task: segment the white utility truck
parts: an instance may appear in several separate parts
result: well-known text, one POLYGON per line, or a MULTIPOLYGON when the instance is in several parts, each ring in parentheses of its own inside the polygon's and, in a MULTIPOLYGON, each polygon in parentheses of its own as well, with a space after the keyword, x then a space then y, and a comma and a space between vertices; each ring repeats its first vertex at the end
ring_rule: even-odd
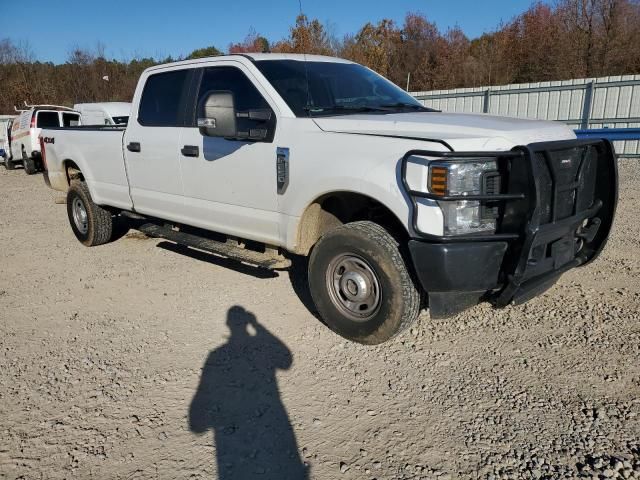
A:
POLYGON ((318 313, 331 329, 350 340, 368 344, 382 343, 410 325, 426 307, 433 317, 450 316, 483 300, 500 307, 523 302, 551 287, 564 271, 591 262, 605 246, 617 203, 617 171, 613 148, 607 140, 578 140, 564 124, 481 115, 449 114, 427 109, 410 95, 366 67, 340 59, 310 55, 248 54, 191 60, 148 68, 142 75, 134 95, 132 113, 127 127, 44 129, 41 137, 46 179, 55 190, 67 191, 67 211, 73 233, 87 247, 110 241, 114 216, 137 218, 137 228, 146 234, 267 268, 287 268, 292 254, 308 256, 308 282, 318 313))
POLYGON ((42 169, 42 164, 39 137, 42 128, 53 127, 51 128, 77 126, 80 122, 80 114, 67 107, 52 105, 26 105, 27 109, 19 111, 19 115, 12 122, 10 138, 10 157, 5 158, 5 167, 12 170, 17 162, 22 163, 25 171, 29 176, 42 169))
POLYGON ((131 103, 125 102, 101 102, 97 103, 83 103, 75 104, 73 108, 81 114, 81 123, 86 126, 109 125, 126 125, 131 111, 131 103))

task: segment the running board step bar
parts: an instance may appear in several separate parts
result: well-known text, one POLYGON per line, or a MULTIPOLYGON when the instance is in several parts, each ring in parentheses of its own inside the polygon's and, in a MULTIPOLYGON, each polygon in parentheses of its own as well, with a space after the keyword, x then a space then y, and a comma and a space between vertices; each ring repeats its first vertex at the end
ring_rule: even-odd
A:
POLYGON ((164 239, 185 246, 209 252, 235 260, 268 269, 283 269, 291 266, 291 260, 280 254, 276 248, 267 248, 264 253, 246 249, 231 243, 220 242, 202 237, 196 235, 175 230, 168 226, 162 226, 151 223, 146 223, 135 228, 150 237, 164 239))

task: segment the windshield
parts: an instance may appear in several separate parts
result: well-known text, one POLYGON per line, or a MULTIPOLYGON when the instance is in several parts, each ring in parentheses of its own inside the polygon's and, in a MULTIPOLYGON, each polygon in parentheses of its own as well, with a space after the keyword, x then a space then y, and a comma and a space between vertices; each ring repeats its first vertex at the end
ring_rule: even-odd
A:
POLYGON ((360 64, 324 62, 305 62, 293 60, 263 60, 255 62, 258 68, 274 87, 297 116, 345 115, 354 113, 371 112, 383 114, 410 111, 434 111, 423 106, 413 97, 388 80, 360 64))

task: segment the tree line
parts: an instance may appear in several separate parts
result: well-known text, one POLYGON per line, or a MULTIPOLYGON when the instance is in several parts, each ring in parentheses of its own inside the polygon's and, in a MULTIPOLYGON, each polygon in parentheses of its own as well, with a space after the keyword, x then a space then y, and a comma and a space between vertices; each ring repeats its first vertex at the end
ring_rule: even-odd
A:
MULTIPOLYGON (((555 4, 533 3, 529 9, 489 33, 470 40, 458 26, 442 31, 422 13, 407 13, 401 25, 389 19, 363 25, 358 32, 339 38, 331 26, 300 14, 285 39, 272 41, 252 30, 242 42, 228 44, 227 53, 270 52, 322 54, 346 58, 370 67, 404 88, 414 91, 541 81, 640 73, 640 0, 556 0, 555 4)), ((0 113, 8 113, 23 102, 71 105, 79 102, 102 101, 130 101, 139 76, 146 67, 179 59, 136 58, 126 61, 106 58, 104 46, 99 45, 93 50, 73 48, 64 64, 37 61, 29 46, 0 39, 0 113)), ((183 58, 196 58, 223 54, 217 48, 211 46, 195 50, 183 58)))

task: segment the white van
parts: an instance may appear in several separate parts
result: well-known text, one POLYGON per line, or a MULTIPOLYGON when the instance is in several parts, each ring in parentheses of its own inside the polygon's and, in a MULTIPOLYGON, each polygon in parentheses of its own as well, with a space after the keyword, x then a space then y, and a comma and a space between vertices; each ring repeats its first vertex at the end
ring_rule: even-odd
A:
POLYGON ((128 121, 131 108, 131 103, 123 102, 102 102, 100 103, 82 103, 74 105, 74 110, 78 111, 81 115, 81 119, 82 125, 88 126, 101 125, 126 125, 128 121))
POLYGON ((80 114, 72 109, 64 106, 46 105, 28 106, 28 109, 20 111, 20 114, 14 119, 11 129, 10 144, 11 159, 5 160, 5 167, 10 170, 16 163, 21 161, 27 174, 32 175, 43 168, 40 147, 39 136, 42 128, 52 128, 76 126, 80 125, 80 114))
POLYGON ((0 118, 0 158, 2 161, 6 161, 6 159, 10 158, 10 134, 11 124, 13 120, 12 118, 0 118))

